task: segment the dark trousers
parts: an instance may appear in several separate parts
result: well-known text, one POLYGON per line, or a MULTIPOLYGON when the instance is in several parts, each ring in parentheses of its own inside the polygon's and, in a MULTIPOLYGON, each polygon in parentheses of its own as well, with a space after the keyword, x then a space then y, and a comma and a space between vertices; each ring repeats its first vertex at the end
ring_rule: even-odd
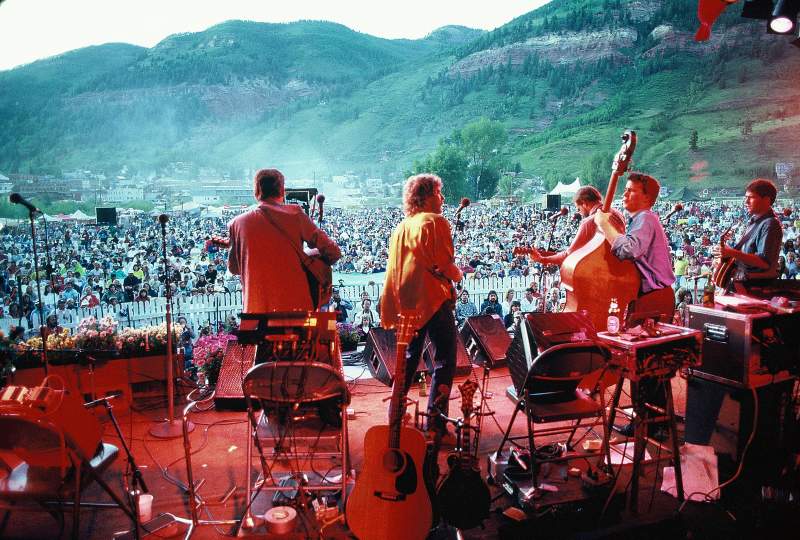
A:
MULTIPOLYGON (((403 391, 404 396, 409 391, 421 357, 426 336, 429 336, 436 349, 431 385, 427 410, 428 414, 435 413, 436 408, 444 414, 448 414, 449 408, 449 398, 456 367, 456 327, 451 302, 445 302, 422 327, 408 345, 406 355, 406 370, 403 391)), ((444 429, 445 424, 441 417, 428 421, 428 429, 444 429)))

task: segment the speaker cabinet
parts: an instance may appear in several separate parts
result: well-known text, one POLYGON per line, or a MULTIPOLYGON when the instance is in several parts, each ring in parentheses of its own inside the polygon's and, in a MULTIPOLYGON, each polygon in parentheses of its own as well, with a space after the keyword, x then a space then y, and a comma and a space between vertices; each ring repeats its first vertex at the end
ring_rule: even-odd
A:
MULTIPOLYGON (((363 353, 363 357, 372 376, 374 378, 386 385, 392 387, 396 368, 396 338, 395 331, 377 327, 379 328, 372 328, 367 335, 366 343, 363 353)), ((421 357, 417 371, 425 371, 425 365, 421 357)))
POLYGON ((482 365, 487 364, 491 367, 503 365, 506 359, 506 352, 511 343, 511 339, 501 319, 494 315, 479 315, 466 320, 460 332, 461 337, 468 356, 473 364, 482 365))
POLYGON ((552 212, 561 210, 561 194, 547 194, 547 203, 546 210, 552 212))
POLYGON ((96 225, 102 225, 117 226, 117 211, 116 207, 96 207, 96 225))

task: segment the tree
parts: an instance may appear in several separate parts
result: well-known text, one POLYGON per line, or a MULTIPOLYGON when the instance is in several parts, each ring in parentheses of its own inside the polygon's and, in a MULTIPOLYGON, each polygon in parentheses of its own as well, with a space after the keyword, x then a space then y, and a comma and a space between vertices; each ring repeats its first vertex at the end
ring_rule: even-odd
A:
POLYGON ((689 146, 690 150, 695 151, 699 150, 698 149, 698 133, 696 130, 692 130, 690 134, 689 142, 689 146))
POLYGON ((500 122, 482 118, 477 121, 467 125, 461 130, 460 135, 463 150, 469 164, 469 178, 473 194, 476 198, 487 198, 493 195, 499 176, 500 155, 508 137, 506 130, 500 122))
POLYGON ((441 178, 443 185, 442 190, 446 200, 453 205, 457 202, 466 194, 467 159, 459 147, 443 139, 439 144, 435 152, 422 161, 416 161, 408 175, 418 174, 427 172, 435 174, 441 178))

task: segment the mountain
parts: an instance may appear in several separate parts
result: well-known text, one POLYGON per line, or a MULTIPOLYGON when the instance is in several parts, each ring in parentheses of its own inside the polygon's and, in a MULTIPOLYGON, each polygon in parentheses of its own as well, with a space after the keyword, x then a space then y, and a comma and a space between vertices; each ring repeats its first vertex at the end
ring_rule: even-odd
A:
POLYGON ((161 171, 174 161, 240 176, 261 166, 277 166, 293 177, 319 177, 351 170, 396 181, 411 164, 434 150, 439 140, 482 116, 504 123, 510 138, 501 155, 510 169, 517 163, 525 175, 540 175, 550 184, 578 176, 600 184, 610 175, 610 162, 624 128, 636 129, 640 138, 634 165, 673 185, 739 186, 757 174, 770 175, 775 161, 792 161, 798 146, 797 125, 800 121, 800 52, 783 37, 765 34, 763 23, 740 18, 737 4, 718 20, 708 43, 694 43, 696 0, 562 0, 525 14, 490 32, 448 25, 419 40, 389 40, 363 34, 334 23, 311 21, 281 24, 229 21, 200 32, 170 36, 150 49, 115 43, 82 49, 0 73, 0 171, 43 173, 80 167, 113 172, 123 167, 145 174, 161 171))

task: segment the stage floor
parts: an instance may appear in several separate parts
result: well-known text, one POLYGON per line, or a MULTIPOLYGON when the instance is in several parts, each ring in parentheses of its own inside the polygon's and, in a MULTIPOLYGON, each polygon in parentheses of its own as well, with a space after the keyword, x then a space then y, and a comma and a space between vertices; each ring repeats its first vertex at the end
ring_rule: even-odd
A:
MULTIPOLYGON (((650 465, 642 482, 639 515, 618 512, 625 498, 615 499, 608 514, 613 517, 602 526, 597 524, 585 509, 597 504, 601 497, 595 497, 587 504, 575 502, 559 504, 559 498, 592 499, 580 487, 561 485, 555 473, 543 480, 559 489, 538 500, 540 517, 517 522, 501 514, 515 502, 497 485, 490 486, 493 498, 492 511, 484 526, 464 532, 462 537, 476 539, 503 538, 531 538, 535 529, 537 538, 556 537, 640 537, 633 530, 648 531, 642 538, 679 537, 684 516, 676 517, 677 500, 659 491, 660 479, 656 483, 655 466, 650 465)), ((196 427, 191 436, 194 481, 203 483, 198 494, 209 504, 203 518, 239 519, 245 509, 247 426, 245 413, 212 410, 191 414, 196 427), (222 504, 222 499, 233 490, 233 494, 222 504)), ((117 419, 154 498, 153 516, 165 511, 188 518, 188 497, 176 483, 187 483, 181 438, 162 440, 149 435, 149 430, 165 417, 165 398, 157 396, 136 400, 130 410, 117 419)), ((364 434, 373 425, 385 423, 390 388, 370 377, 365 367, 347 367, 348 383, 351 394, 352 418, 349 422, 349 439, 352 468, 361 471, 364 434)), ((488 409, 494 413, 484 418, 479 450, 482 475, 487 474, 487 456, 496 451, 514 409, 514 404, 505 394, 511 383, 507 368, 499 367, 488 372, 488 409)), ((12 512, 2 533, 3 538, 33 539, 58 537, 58 522, 46 513, 12 512)), ((130 527, 130 523, 120 510, 86 510, 81 513, 81 538, 106 539, 130 527)), ((106 475, 114 489, 121 490, 125 460, 122 454, 106 475)), ((236 533, 232 527, 203 527, 195 532, 194 538, 217 538, 236 533)), ((325 529, 325 538, 349 538, 346 529, 336 524, 325 529)), ((104 441, 121 446, 112 425, 105 421, 104 441)), ((456 385, 471 377, 480 383, 484 372, 476 367, 471 374, 456 378, 456 385)), ((450 407, 451 415, 458 415, 460 401, 458 391, 454 390, 450 407)), ((409 397, 424 406, 428 398, 419 396, 419 385, 412 388, 409 397)), ((525 433, 525 423, 518 417, 512 432, 516 436, 525 433)), ((85 500, 97 500, 100 490, 92 485, 85 500)), ((254 458, 251 469, 254 477, 260 469, 258 460, 254 458)), ((69 537, 71 518, 66 516, 64 536, 69 537)), ((715 531, 728 530, 723 515, 715 531)), ((697 514, 699 505, 691 504, 686 515, 697 514)), ((442 451, 439 462, 444 471, 447 451, 442 451)), ((314 537, 310 534, 299 533, 285 538, 314 537)), ((448 538, 443 529, 431 537, 448 538)), ((677 387, 676 401, 681 404, 682 398, 677 387)), ((180 411, 185 401, 177 402, 176 411, 180 411)), ((623 492, 627 482, 623 480, 619 487, 623 492)))

